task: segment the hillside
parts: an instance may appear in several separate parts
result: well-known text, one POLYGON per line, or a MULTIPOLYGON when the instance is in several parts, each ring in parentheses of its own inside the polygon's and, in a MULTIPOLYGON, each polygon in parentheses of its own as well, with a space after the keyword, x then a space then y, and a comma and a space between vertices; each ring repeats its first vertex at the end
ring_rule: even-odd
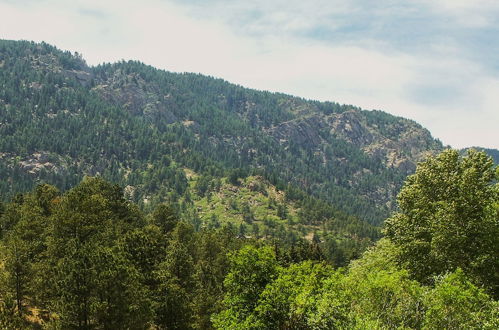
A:
MULTIPOLYGON (((201 75, 169 73, 134 61, 89 67, 80 56, 43 43, 0 41, 0 316, 0 329, 464 329, 499 329, 499 311, 499 168, 483 151, 444 149, 441 143, 417 123, 379 111, 366 111, 353 106, 306 100, 287 95, 253 90, 201 75)), ((486 151, 497 158, 495 149, 486 151)))
POLYGON ((442 149, 442 144, 417 123, 379 111, 365 111, 353 106, 327 102, 310 101, 287 95, 247 89, 222 80, 195 74, 180 74, 163 71, 134 61, 88 67, 80 55, 61 51, 50 45, 21 41, 0 41, 0 82, 2 87, 0 98, 0 176, 9 179, 0 181, 0 193, 6 198, 16 193, 29 190, 38 182, 49 182, 64 190, 74 186, 85 175, 100 175, 127 188, 131 199, 143 207, 165 201, 177 202, 189 187, 185 169, 204 175, 220 178, 236 175, 261 175, 280 190, 289 192, 297 190, 329 203, 339 210, 378 225, 395 207, 394 199, 405 177, 415 169, 415 164, 426 156, 442 149))
POLYGON ((194 204, 201 221, 181 222, 170 205, 161 204, 148 215, 126 199, 122 189, 100 178, 86 178, 75 187, 63 193, 53 186, 43 184, 5 204, 0 203, 0 329, 368 329, 497 329, 499 325, 499 292, 498 261, 499 243, 497 167, 483 152, 471 151, 461 157, 457 150, 447 150, 418 164, 415 174, 407 179, 399 196, 400 210, 386 221, 385 237, 360 256, 359 251, 364 241, 355 236, 349 227, 343 234, 334 214, 321 227, 320 238, 317 226, 300 224, 303 210, 327 210, 317 201, 307 206, 288 199, 264 178, 256 176, 209 181, 188 169, 189 187, 183 195, 181 204, 194 204), (314 230, 309 240, 296 238, 295 232, 302 229, 314 230), (260 229, 245 233, 240 229, 250 223, 260 229))

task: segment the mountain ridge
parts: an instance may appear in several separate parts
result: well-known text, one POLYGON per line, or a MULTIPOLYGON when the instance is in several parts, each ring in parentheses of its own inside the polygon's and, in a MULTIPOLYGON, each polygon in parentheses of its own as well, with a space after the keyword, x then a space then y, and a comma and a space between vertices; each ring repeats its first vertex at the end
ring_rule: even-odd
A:
POLYGON ((37 182, 50 182, 65 190, 76 184, 85 175, 100 175, 125 187, 133 187, 136 202, 148 200, 176 202, 189 189, 183 168, 214 177, 227 177, 236 172, 262 175, 283 190, 297 189, 330 203, 340 210, 377 225, 395 208, 395 197, 405 177, 414 171, 416 163, 444 149, 440 141, 434 139, 430 132, 414 121, 378 111, 366 111, 357 107, 330 102, 311 101, 285 94, 249 89, 219 79, 191 73, 173 73, 132 61, 88 67, 81 55, 62 51, 45 43, 2 40, 0 44, 1 82, 5 88, 0 95, 1 122, 0 131, 5 138, 0 143, 0 173, 10 179, 0 184, 0 191, 4 196, 28 190, 37 182))

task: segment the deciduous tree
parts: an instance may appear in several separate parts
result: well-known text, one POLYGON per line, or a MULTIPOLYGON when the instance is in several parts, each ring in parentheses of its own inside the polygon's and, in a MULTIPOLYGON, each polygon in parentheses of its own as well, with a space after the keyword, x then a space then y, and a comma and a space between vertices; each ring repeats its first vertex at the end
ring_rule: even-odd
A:
POLYGON ((491 292, 497 294, 499 287, 499 254, 498 187, 494 180, 496 173, 492 159, 484 153, 471 150, 463 158, 456 150, 447 150, 436 157, 432 157, 419 165, 414 175, 409 176, 398 197, 400 211, 386 221, 386 235, 400 250, 399 259, 415 278, 424 282, 430 281, 433 276, 453 271, 459 267, 473 278, 477 284, 486 286, 491 292))

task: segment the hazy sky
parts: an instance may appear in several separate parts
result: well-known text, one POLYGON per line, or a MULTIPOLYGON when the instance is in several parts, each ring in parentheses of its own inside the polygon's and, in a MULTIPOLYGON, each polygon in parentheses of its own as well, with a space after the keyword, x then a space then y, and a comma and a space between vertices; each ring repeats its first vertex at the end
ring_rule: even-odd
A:
POLYGON ((418 121, 446 144, 458 147, 477 145, 499 149, 499 1, 493 0, 347 0, 171 0, 84 0, 0 0, 0 38, 45 41, 65 50, 78 51, 92 65, 124 59, 136 59, 159 68, 180 72, 198 72, 222 78, 248 87, 283 92, 312 99, 327 100, 356 105, 368 109, 378 109, 418 121))

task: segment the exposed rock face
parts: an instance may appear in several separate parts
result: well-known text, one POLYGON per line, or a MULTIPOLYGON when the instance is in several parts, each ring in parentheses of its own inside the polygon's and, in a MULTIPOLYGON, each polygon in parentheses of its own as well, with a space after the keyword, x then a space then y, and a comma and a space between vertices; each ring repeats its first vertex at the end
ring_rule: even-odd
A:
MULTIPOLYGON (((415 168, 416 164, 430 153, 443 147, 434 141, 430 133, 415 122, 401 118, 371 121, 369 112, 355 108, 345 111, 328 114, 319 113, 309 102, 296 98, 288 98, 279 105, 289 108, 294 119, 282 122, 267 128, 262 124, 263 133, 274 137, 281 145, 297 147, 318 152, 322 152, 333 139, 343 140, 360 149, 371 158, 381 161, 385 166, 398 169, 404 173, 411 173, 415 168)), ((143 116, 157 122, 168 124, 182 121, 172 113, 170 102, 171 95, 162 95, 158 87, 145 80, 137 73, 116 69, 108 76, 96 77, 82 59, 77 68, 65 69, 51 53, 46 55, 34 55, 30 58, 34 66, 44 70, 48 68, 74 78, 84 86, 88 86, 91 82, 95 84, 93 90, 105 99, 125 109, 134 115, 143 116)), ((240 120, 252 120, 250 110, 257 106, 252 100, 246 100, 243 108, 249 111, 240 120)), ((195 131, 199 131, 199 124, 183 120, 181 124, 195 131)), ((230 137, 230 141, 238 141, 239 137, 230 137)), ((254 115, 253 119, 258 121, 258 116, 254 115)), ((42 88, 33 84, 32 88, 42 88)))
POLYGON ((37 152, 26 158, 18 162, 18 165, 25 171, 31 174, 35 174, 43 170, 52 171, 56 172, 60 170, 60 162, 58 158, 52 156, 46 152, 37 152))
POLYGON ((428 149, 431 153, 442 148, 432 137, 430 133, 419 125, 412 121, 400 118, 397 122, 390 123, 390 125, 382 130, 375 124, 370 124, 366 117, 367 112, 353 110, 328 117, 331 128, 331 134, 347 141, 355 145, 374 158, 382 160, 386 166, 400 169, 403 173, 410 173, 414 171, 416 164, 429 154, 428 149))
POLYGON ((347 141, 359 147, 363 147, 374 142, 374 136, 366 126, 360 113, 356 109, 338 114, 331 115, 326 119, 330 128, 330 134, 334 135, 347 141))
MULTIPOLYGON (((110 77, 105 78, 97 77, 81 58, 74 58, 73 68, 65 68, 63 63, 54 54, 32 54, 27 57, 35 70, 57 72, 69 79, 74 79, 83 86, 90 87, 91 83, 95 84, 94 90, 103 98, 127 110, 136 115, 143 115, 149 117, 151 120, 162 121, 168 124, 178 121, 176 117, 168 108, 167 96, 162 99, 157 87, 145 81, 136 73, 126 73, 119 69, 114 72, 110 77)), ((40 90, 43 86, 35 82, 31 82, 30 88, 40 90)))
POLYGON ((66 70, 66 75, 69 77, 75 78, 78 82, 84 86, 88 86, 92 80, 93 78, 92 73, 88 72, 88 68, 85 70, 66 70))
POLYGON ((107 100, 112 102, 122 107, 136 115, 143 115, 155 120, 159 120, 167 124, 175 122, 179 119, 168 109, 164 100, 160 100, 158 90, 152 86, 148 85, 141 77, 136 74, 127 74, 118 69, 114 73, 111 77, 104 81, 100 81, 100 84, 93 89, 107 100))
POLYGON ((375 124, 369 123, 368 119, 369 111, 351 110, 329 115, 314 115, 285 122, 267 131, 281 143, 292 143, 297 144, 303 148, 322 151, 333 138, 345 141, 360 149, 369 156, 382 162, 388 167, 393 167, 407 174, 414 171, 417 163, 430 154, 434 153, 442 148, 432 137, 428 131, 412 121, 401 118, 395 122, 389 124, 382 130, 375 124))
POLYGON ((314 149, 318 147, 323 141, 321 137, 320 132, 325 129, 327 125, 320 116, 309 116, 311 117, 302 118, 282 123, 276 127, 269 129, 268 132, 282 143, 291 142, 299 145, 305 148, 314 149))

